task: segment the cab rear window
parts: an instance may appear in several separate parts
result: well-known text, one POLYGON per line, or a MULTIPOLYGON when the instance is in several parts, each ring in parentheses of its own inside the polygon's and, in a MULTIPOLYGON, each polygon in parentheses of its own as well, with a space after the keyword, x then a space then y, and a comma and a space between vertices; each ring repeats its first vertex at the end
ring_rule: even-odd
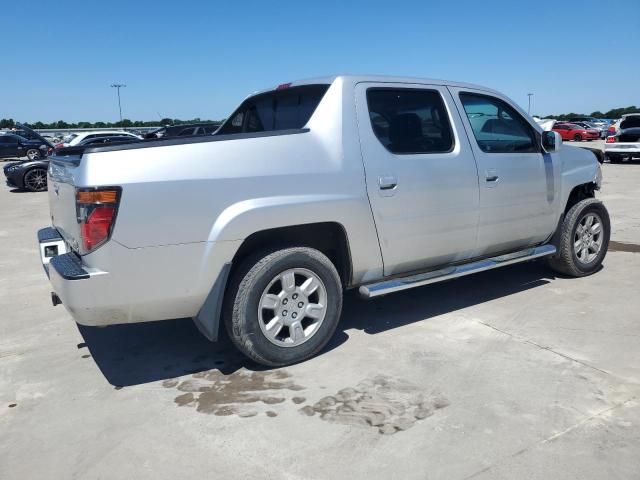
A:
POLYGON ((320 85, 306 85, 268 92, 246 99, 216 133, 221 135, 228 134, 247 133, 277 131, 303 128, 310 118, 328 89, 329 85, 324 84, 320 85))

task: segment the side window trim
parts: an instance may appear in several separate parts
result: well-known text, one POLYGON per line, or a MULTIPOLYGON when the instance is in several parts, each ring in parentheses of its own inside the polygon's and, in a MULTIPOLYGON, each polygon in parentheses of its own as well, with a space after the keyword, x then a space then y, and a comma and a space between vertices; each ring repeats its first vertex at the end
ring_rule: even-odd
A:
POLYGON ((456 135, 454 129, 454 122, 452 118, 442 91, 432 86, 425 85, 424 87, 414 86, 402 87, 404 86, 393 85, 395 86, 372 86, 365 89, 365 100, 369 122, 372 133, 376 139, 385 150, 394 156, 413 155, 445 155, 454 152, 456 148, 456 135), (390 149, 382 142, 375 129, 371 115, 372 113, 369 95, 373 91, 392 91, 425 92, 437 95, 439 102, 439 107, 441 107, 444 117, 442 121, 447 124, 442 126, 449 129, 450 145, 449 150, 416 152, 395 152, 390 149))
POLYGON ((517 109, 508 102, 498 97, 485 92, 463 89, 457 91, 458 100, 462 108, 461 115, 469 125, 470 129, 468 133, 470 141, 472 136, 475 141, 476 146, 485 154, 515 154, 538 153, 542 153, 542 150, 539 132, 520 114, 517 109), (493 152, 487 151, 482 148, 466 111, 465 104, 463 98, 464 95, 487 98, 490 101, 499 103, 508 107, 508 114, 513 117, 515 115, 514 120, 518 122, 528 133, 533 145, 533 150, 520 152, 516 151, 497 151, 493 152))

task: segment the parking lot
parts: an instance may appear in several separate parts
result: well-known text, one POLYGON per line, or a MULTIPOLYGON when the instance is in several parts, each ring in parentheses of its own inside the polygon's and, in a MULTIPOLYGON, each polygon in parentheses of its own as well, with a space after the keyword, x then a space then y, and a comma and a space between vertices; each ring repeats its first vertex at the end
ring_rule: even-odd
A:
POLYGON ((0 186, 0 478, 193 478, 388 479, 540 478, 625 479, 640 477, 640 296, 640 164, 605 165, 602 198, 612 214, 612 243, 602 271, 582 279, 557 278, 540 262, 522 264, 392 295, 368 303, 352 293, 346 297, 341 325, 328 348, 319 357, 278 371, 258 368, 236 353, 227 340, 209 344, 188 319, 101 328, 77 327, 63 307, 51 307, 50 286, 39 262, 35 231, 48 223, 47 193, 17 193, 0 186), (396 424, 400 430, 392 434, 343 408, 355 394, 370 398, 371 413, 396 424), (415 413, 409 421, 403 411, 415 413))

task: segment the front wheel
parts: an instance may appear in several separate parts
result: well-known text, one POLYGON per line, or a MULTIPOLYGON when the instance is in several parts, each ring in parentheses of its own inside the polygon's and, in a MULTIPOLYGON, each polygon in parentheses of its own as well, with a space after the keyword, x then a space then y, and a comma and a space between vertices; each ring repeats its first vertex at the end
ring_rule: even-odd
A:
POLYGON ((574 137, 574 141, 578 142, 582 141, 582 136, 579 134, 575 134, 574 137))
POLYGON ((590 197, 575 204, 567 213, 561 227, 560 237, 557 253, 548 260, 550 267, 555 271, 562 274, 575 277, 580 277, 592 274, 599 269, 607 252, 610 238, 610 221, 608 212, 602 202, 590 197))
POLYGON ((231 339, 238 349, 258 363, 274 367, 296 363, 314 356, 327 344, 336 329, 342 308, 342 284, 336 268, 324 254, 312 248, 294 247, 257 255, 246 260, 237 271, 229 286, 229 294, 225 301, 225 323, 231 339))

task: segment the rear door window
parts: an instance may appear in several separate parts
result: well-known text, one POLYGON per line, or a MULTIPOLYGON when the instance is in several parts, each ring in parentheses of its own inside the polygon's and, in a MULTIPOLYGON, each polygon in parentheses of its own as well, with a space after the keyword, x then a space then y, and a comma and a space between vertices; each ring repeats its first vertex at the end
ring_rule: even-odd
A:
POLYGON ((481 150, 487 153, 530 153, 539 151, 534 130, 528 122, 510 106, 505 102, 492 96, 468 93, 461 93, 460 98, 467 116, 477 143, 481 150))
POLYGON ((252 97, 246 100, 231 116, 216 133, 221 134, 229 134, 278 131, 303 128, 307 123, 330 85, 304 85, 306 86, 293 87, 269 92, 252 97))

